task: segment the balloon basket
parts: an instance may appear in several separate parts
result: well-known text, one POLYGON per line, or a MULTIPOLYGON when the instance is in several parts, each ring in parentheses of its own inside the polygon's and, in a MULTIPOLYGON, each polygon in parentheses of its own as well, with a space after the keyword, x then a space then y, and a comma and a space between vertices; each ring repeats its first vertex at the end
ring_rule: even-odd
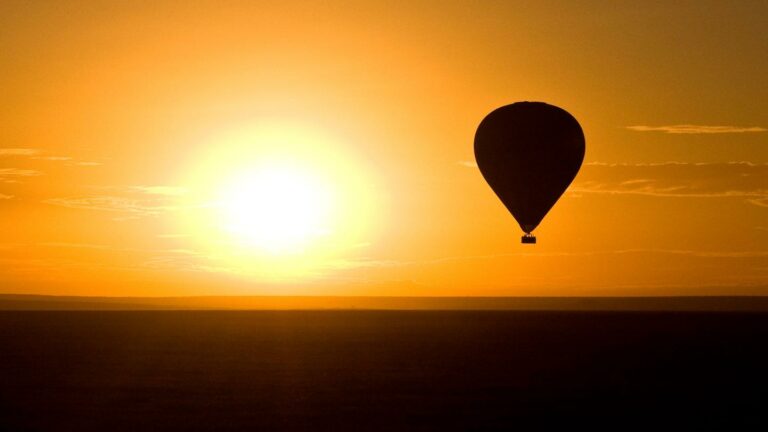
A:
POLYGON ((530 234, 526 234, 522 236, 521 241, 522 244, 536 244, 536 238, 534 235, 530 234))

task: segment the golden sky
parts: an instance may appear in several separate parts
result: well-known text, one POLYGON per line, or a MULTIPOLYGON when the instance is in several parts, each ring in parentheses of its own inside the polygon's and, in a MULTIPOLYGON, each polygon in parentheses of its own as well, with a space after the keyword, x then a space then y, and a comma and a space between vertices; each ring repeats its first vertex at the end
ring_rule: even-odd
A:
POLYGON ((0 292, 91 295, 637 295, 768 294, 768 3, 761 1, 604 2, 600 1, 519 2, 173 1, 10 1, 0 3, 0 292), (586 135, 586 158, 578 177, 536 231, 538 245, 520 245, 520 228, 486 184, 473 161, 473 137, 478 123, 494 108, 520 100, 544 101, 565 108, 579 120, 586 135), (283 212, 265 213, 262 208, 278 199, 283 212), (284 203, 273 195, 295 197, 284 203))

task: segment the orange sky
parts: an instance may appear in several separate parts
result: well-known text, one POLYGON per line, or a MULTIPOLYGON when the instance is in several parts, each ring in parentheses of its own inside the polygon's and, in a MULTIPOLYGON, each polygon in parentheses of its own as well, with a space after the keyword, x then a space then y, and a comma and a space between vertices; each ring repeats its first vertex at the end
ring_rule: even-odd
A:
POLYGON ((313 295, 595 295, 768 294, 768 36, 768 2, 351 2, 165 1, 103 2, 3 1, 0 10, 0 292, 93 295, 307 294, 313 295), (538 245, 520 245, 520 230, 473 165, 472 140, 479 121, 496 107, 519 100, 545 101, 565 108, 581 122, 587 141, 585 163, 574 183, 536 231, 538 245), (212 202, 221 189, 254 166, 274 164, 271 151, 323 185, 335 197, 322 231, 298 252, 271 255, 242 243, 212 202))

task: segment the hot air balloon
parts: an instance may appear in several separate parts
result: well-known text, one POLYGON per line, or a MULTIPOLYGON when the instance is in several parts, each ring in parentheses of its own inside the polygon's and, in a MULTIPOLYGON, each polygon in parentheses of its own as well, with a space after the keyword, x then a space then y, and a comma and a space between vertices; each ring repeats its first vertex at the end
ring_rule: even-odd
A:
POLYGON ((585 153, 585 140, 583 132, 577 120, 564 109, 541 102, 518 102, 495 109, 483 119, 475 134, 474 151, 477 164, 484 178, 519 224, 525 234, 522 238, 522 243, 536 243, 536 238, 532 233, 570 184, 580 169, 585 153))

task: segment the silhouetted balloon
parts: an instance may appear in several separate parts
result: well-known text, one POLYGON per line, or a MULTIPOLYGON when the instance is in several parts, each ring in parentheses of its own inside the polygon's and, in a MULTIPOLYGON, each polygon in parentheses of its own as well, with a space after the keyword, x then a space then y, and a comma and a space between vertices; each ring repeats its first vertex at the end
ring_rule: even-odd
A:
POLYGON ((541 102, 520 102, 498 108, 486 116, 480 124, 475 135, 474 147, 475 157, 482 175, 525 232, 522 243, 535 243, 535 237, 531 234, 576 176, 583 161, 585 150, 585 141, 582 129, 574 117, 561 108, 541 102))

